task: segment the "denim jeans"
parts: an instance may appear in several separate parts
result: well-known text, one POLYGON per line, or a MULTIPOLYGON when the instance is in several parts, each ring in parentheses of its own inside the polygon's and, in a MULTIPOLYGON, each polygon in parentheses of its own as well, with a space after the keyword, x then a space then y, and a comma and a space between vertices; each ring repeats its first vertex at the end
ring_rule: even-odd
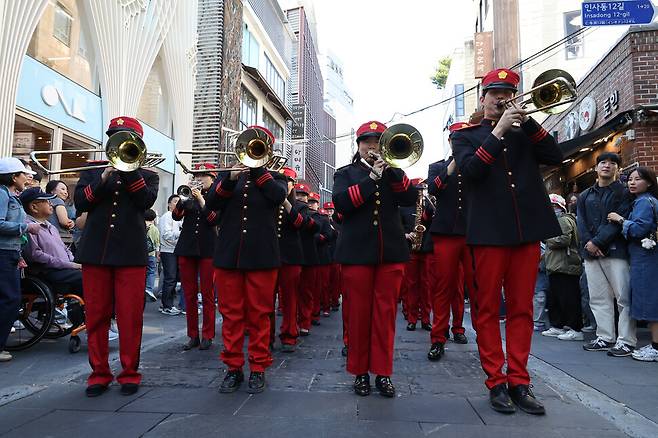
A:
POLYGON ((535 327, 545 327, 546 329, 550 327, 546 307, 547 294, 549 293, 549 280, 546 272, 543 268, 538 271, 533 299, 533 318, 535 327))
POLYGON ((589 291, 588 287, 587 278, 585 271, 584 270, 580 278, 581 300, 581 305, 583 313, 585 320, 585 325, 588 325, 596 329, 596 321, 589 304, 589 291))
POLYGON ((154 287, 157 270, 157 257, 148 255, 148 262, 146 272, 146 290, 150 292, 154 292, 154 287))
POLYGON ((172 308, 175 295, 176 285, 178 274, 178 269, 177 256, 172 253, 167 253, 161 252, 160 255, 162 267, 161 294, 161 299, 163 308, 172 308))
POLYGON ((21 300, 20 272, 18 265, 20 254, 18 250, 0 250, 0 351, 4 350, 4 347, 14 322, 17 318, 21 300))

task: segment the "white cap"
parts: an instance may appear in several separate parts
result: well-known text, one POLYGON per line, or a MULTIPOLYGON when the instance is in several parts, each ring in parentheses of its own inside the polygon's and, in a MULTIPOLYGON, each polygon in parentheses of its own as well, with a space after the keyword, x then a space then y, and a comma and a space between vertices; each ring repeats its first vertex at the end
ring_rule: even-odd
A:
POLYGON ((20 160, 14 157, 6 157, 4 158, 0 158, 0 174, 12 174, 21 172, 32 175, 35 175, 36 173, 26 168, 20 160))
POLYGON ((563 209, 565 212, 566 210, 566 204, 565 199, 561 196, 557 194, 550 194, 549 197, 551 203, 557 205, 563 209))

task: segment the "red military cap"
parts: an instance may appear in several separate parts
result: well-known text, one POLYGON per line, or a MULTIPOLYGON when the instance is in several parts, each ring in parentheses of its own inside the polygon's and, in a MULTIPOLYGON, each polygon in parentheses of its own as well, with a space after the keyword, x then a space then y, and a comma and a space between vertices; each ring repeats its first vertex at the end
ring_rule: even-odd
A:
POLYGON ((212 176, 210 177, 216 178, 217 176, 217 172, 211 170, 218 169, 216 168, 218 167, 211 163, 199 163, 194 166, 195 171, 196 170, 210 170, 207 172, 205 172, 201 174, 206 174, 212 176))
POLYGON ((326 202, 323 204, 323 208, 326 209, 335 209, 333 202, 326 202))
POLYGON ((270 130, 262 126, 256 125, 252 125, 247 128, 251 129, 254 128, 259 129, 265 132, 269 137, 272 143, 274 143, 276 139, 270 130))
POLYGON ((284 176, 294 181, 297 177, 297 174, 295 170, 291 168, 287 167, 283 167, 280 171, 284 176))
POLYGON ((357 137, 356 141, 357 143, 367 137, 380 137, 382 133, 387 129, 386 125, 380 122, 376 121, 370 121, 361 125, 358 129, 356 133, 357 137))
POLYGON ((137 119, 125 116, 121 116, 111 119, 108 129, 106 133, 108 136, 118 131, 127 130, 133 131, 135 133, 140 137, 143 137, 143 128, 137 119))
POLYGON ((515 92, 517 91, 520 78, 517 73, 509 69, 497 69, 489 72, 482 78, 482 90, 485 91, 491 89, 507 89, 515 92))
POLYGON ((310 193, 309 194, 309 201, 314 201, 319 203, 320 197, 320 196, 318 193, 312 192, 310 193))
POLYGON ((297 193, 307 194, 308 195, 310 193, 310 189, 307 185, 302 183, 297 183, 299 184, 295 184, 294 188, 297 193))
POLYGON ((451 133, 458 130, 472 126, 467 122, 458 122, 451 124, 448 128, 449 132, 451 133))
POLYGON ((328 212, 323 208, 319 208, 318 211, 319 214, 327 216, 328 214, 328 212))

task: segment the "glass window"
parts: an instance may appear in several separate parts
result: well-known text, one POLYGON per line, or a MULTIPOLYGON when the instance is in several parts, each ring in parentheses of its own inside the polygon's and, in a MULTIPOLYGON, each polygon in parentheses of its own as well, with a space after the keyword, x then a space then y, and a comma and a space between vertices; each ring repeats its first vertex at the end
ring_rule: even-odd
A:
POLYGON ((240 112, 240 118, 241 126, 240 130, 252 125, 256 125, 257 115, 257 101, 253 94, 248 91, 244 86, 241 87, 240 112))
POLYGON ((455 84, 454 88, 455 96, 455 116, 458 117, 464 116, 465 111, 464 106, 464 84, 455 84))
POLYGON ((246 65, 253 67, 258 68, 259 64, 260 47, 256 39, 251 32, 250 32, 246 23, 244 23, 243 28, 242 53, 242 62, 246 65))
MULTIPOLYGON (((102 153, 97 154, 72 152, 70 153, 63 153, 61 157, 61 162, 60 169, 64 169, 78 167, 83 167, 87 164, 88 160, 104 159, 106 154, 102 153)), ((69 150, 90 149, 100 146, 84 142, 71 136, 64 134, 62 142, 62 151, 69 150)), ((71 193, 72 193, 80 175, 80 172, 66 172, 54 177, 63 181, 67 184, 71 193)))
MULTIPOLYGON (((30 153, 34 151, 48 151, 52 149, 53 134, 53 130, 47 127, 16 114, 14 128, 12 156, 29 161, 30 161, 30 153)), ((49 156, 41 156, 38 161, 44 166, 48 167, 51 161, 49 156)), ((32 167, 36 170, 36 165, 32 167)))
POLYGON ((49 2, 44 11, 30 41, 27 52, 28 55, 96 94, 99 94, 99 88, 96 69, 86 21, 82 15, 83 9, 80 4, 81 0, 61 0, 57 2, 49 2))
MULTIPOLYGON (((566 60, 579 58, 584 56, 583 47, 583 32, 568 39, 565 46, 566 52, 566 60)), ((581 11, 579 10, 564 13, 565 37, 572 34, 582 28, 581 19, 581 11)))
POLYGON ((283 148, 279 147, 282 143, 284 138, 283 139, 284 132, 283 128, 275 119, 270 113, 263 109, 263 124, 267 129, 271 131, 274 136, 276 140, 275 145, 275 149, 281 151, 283 148))
POLYGON ((169 102, 164 73, 160 56, 158 56, 155 61, 147 78, 140 100, 137 113, 138 118, 165 135, 173 137, 171 130, 172 126, 169 110, 169 102))
POLYGON ((278 72, 273 64, 267 55, 265 55, 266 66, 265 67, 265 77, 267 81, 279 98, 283 101, 285 101, 285 81, 278 72))

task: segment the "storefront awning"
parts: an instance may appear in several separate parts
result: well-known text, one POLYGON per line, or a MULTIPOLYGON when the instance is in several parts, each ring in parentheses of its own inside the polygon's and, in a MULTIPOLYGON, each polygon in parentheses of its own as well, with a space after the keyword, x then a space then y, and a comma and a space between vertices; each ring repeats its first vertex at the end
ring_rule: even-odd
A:
POLYGON ((634 110, 629 110, 619 114, 609 121, 595 130, 570 140, 559 143, 561 149, 565 158, 568 158, 577 153, 583 148, 590 147, 593 143, 625 128, 629 126, 633 123, 633 116, 634 110))
POLYGON ((252 67, 242 64, 243 69, 256 84, 260 90, 260 91, 264 93, 267 99, 278 111, 284 119, 292 121, 293 117, 290 111, 277 95, 264 77, 257 68, 252 67))

